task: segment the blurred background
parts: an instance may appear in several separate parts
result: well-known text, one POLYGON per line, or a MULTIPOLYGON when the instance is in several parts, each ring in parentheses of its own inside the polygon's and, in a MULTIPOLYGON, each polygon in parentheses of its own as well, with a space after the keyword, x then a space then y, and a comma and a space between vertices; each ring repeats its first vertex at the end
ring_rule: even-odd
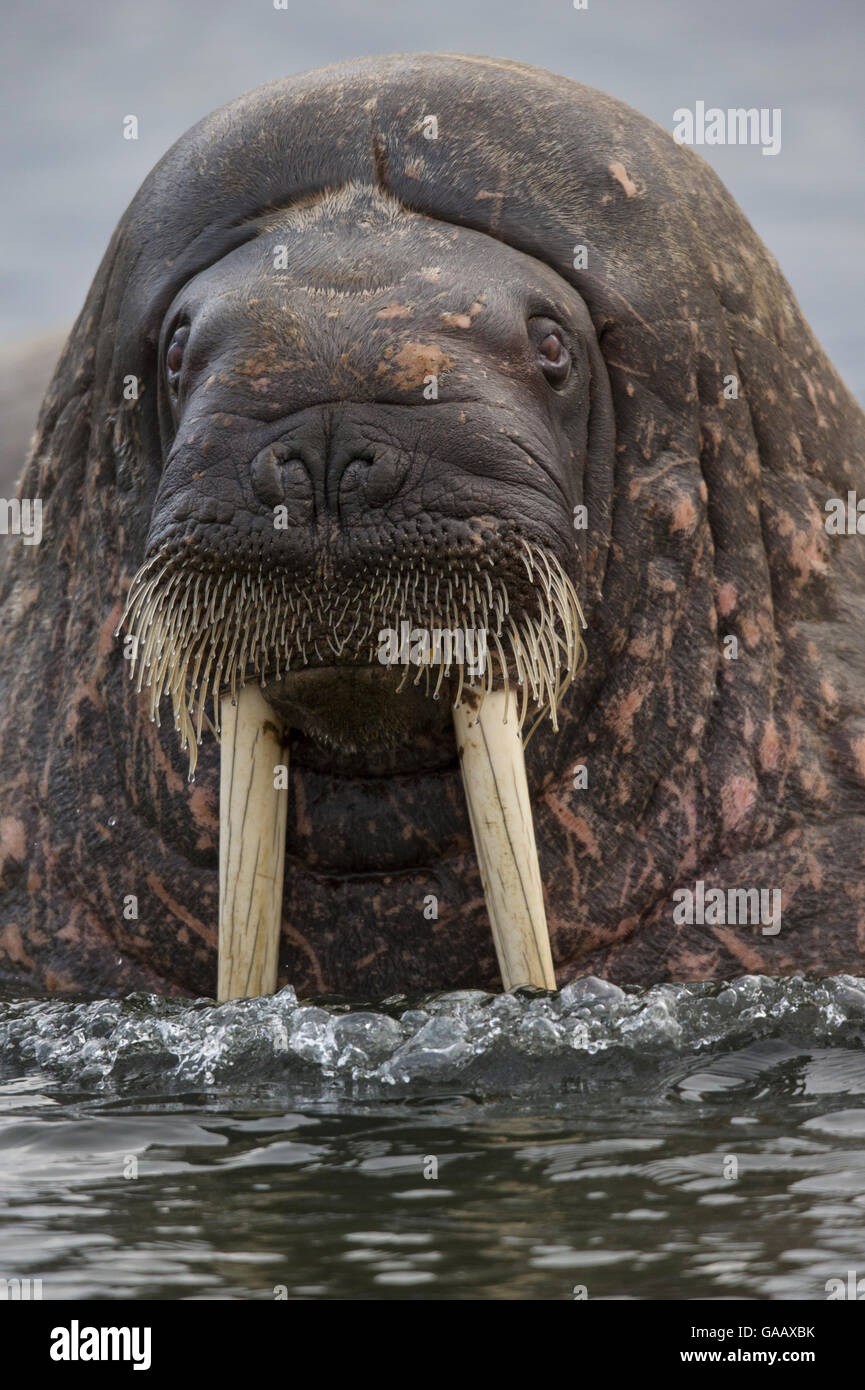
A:
POLYGON ((782 147, 777 157, 765 157, 757 146, 705 147, 699 152, 715 167, 781 266, 823 345, 855 394, 865 403, 863 207, 865 192, 862 146, 865 87, 861 73, 865 16, 862 0, 597 0, 576 11, 572 0, 436 0, 432 4, 363 0, 275 0, 141 0, 45 0, 27 7, 4 0, 2 66, 6 116, 0 126, 5 194, 0 233, 0 491, 4 496, 21 467, 42 392, 117 220, 142 180, 167 147, 205 113, 261 82, 367 53, 434 50, 506 56, 547 67, 607 91, 672 130, 675 108, 755 106, 782 109, 782 147), (122 119, 133 113, 139 120, 139 140, 123 139, 122 119))

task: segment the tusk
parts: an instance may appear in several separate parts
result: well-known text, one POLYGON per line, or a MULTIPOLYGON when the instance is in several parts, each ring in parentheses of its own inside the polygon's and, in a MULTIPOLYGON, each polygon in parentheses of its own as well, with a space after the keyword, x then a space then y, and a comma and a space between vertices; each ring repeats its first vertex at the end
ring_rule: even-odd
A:
POLYGON ((281 926, 288 789, 274 787, 276 765, 287 766, 288 756, 282 724, 256 684, 241 688, 233 705, 230 695, 221 698, 220 831, 219 849, 220 867, 218 955, 218 1002, 276 992, 278 953, 281 926))
POLYGON ((466 702, 466 692, 453 712, 458 752, 471 825, 497 955, 505 990, 527 984, 552 990, 556 988, 527 782, 523 746, 514 708, 508 724, 504 722, 507 692, 496 690, 486 694, 475 713, 466 702))

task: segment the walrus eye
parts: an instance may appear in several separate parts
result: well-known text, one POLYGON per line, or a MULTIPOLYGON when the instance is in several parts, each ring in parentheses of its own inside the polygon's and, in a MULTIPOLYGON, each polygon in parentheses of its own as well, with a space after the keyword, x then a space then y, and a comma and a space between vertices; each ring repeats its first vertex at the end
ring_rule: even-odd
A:
POLYGON ((560 332, 556 326, 548 321, 535 321, 536 349, 540 367, 544 375, 552 386, 559 388, 566 382, 570 371, 570 356, 566 345, 560 332))
POLYGON ((165 357, 166 370, 168 383, 173 393, 176 393, 183 363, 184 349, 189 330, 188 326, 184 326, 175 330, 165 357))

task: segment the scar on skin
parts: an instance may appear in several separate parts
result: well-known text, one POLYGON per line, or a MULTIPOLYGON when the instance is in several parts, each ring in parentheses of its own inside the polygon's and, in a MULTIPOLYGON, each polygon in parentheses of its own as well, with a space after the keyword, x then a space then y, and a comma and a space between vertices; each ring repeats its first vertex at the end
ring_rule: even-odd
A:
POLYGON ((738 599, 737 591, 735 585, 729 582, 719 586, 717 598, 719 614, 723 617, 727 617, 735 610, 738 599))
POLYGON ((452 365, 452 361, 437 345, 414 342, 407 342, 390 362, 383 362, 378 366, 377 375, 392 373, 395 385, 401 389, 407 390, 422 386, 427 375, 439 376, 452 365))
POLYGON ((26 856, 26 827, 19 819, 11 817, 4 817, 0 823, 0 844, 2 848, 4 857, 10 857, 18 861, 23 861, 26 856))
POLYGON ((851 741, 851 750, 853 757, 856 770, 861 780, 865 781, 865 735, 851 741))
POLYGON ((475 300, 467 313, 453 313, 447 312, 440 315, 440 320, 448 326, 466 329, 471 327, 472 320, 477 314, 481 312, 484 306, 481 301, 475 300))
POLYGON ((400 304, 394 303, 377 312, 376 318, 381 319, 402 319, 412 317, 413 311, 410 307, 400 304))
POLYGON ((619 182, 628 198, 630 198, 636 194, 637 190, 635 183, 629 177, 624 165, 619 162, 613 162, 608 167, 609 171, 615 179, 619 182))
POLYGON ((682 497, 675 506, 671 528, 673 532, 684 531, 689 532, 693 530, 697 520, 697 514, 691 499, 687 497, 682 497))

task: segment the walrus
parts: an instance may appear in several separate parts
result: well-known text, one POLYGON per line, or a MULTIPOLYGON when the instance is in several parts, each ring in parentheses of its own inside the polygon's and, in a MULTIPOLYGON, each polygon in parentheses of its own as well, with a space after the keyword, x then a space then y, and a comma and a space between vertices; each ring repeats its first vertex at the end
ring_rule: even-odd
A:
POLYGON ((451 705, 507 684, 520 728, 556 981, 591 973, 624 984, 856 969, 865 943, 865 567, 860 539, 826 530, 827 504, 865 489, 865 420, 811 332, 776 264, 713 172, 668 132, 592 88, 515 62, 441 54, 371 58, 268 84, 201 121, 162 158, 120 221, 46 395, 18 496, 44 503, 41 544, 4 537, 0 650, 0 963, 5 976, 55 990, 213 995, 219 889, 219 701, 254 686, 285 729, 288 793, 278 983, 308 994, 371 998, 420 990, 498 987, 498 974, 455 745, 451 705), (383 664, 377 642, 421 631, 485 631, 489 661, 480 682, 442 655, 383 664), (755 890, 781 894, 773 922, 675 909, 685 893, 704 900, 755 890))

